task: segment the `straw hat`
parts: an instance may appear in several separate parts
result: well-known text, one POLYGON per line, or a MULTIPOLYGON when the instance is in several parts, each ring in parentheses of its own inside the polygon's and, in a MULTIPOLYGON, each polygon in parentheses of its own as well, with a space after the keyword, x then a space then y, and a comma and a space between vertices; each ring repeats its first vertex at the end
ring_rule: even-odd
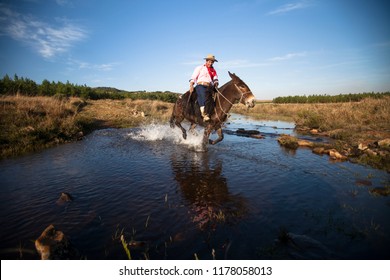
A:
POLYGON ((206 60, 212 60, 216 62, 218 62, 218 60, 216 60, 214 55, 210 54, 208 54, 207 57, 203 58, 206 60))

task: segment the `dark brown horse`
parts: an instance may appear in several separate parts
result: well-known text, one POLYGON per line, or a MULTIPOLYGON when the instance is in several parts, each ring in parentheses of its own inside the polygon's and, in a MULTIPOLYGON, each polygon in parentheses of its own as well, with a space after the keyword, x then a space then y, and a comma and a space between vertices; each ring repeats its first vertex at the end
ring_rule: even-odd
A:
MULTIPOLYGON (((205 149, 206 143, 215 144, 223 140, 222 124, 226 121, 229 112, 233 105, 237 102, 241 103, 251 108, 255 106, 255 97, 247 85, 236 75, 229 72, 229 74, 232 80, 220 87, 217 91, 215 97, 215 105, 212 110, 210 116, 210 121, 204 122, 200 114, 199 106, 197 105, 196 98, 196 92, 194 91, 191 95, 189 91, 176 101, 174 106, 170 121, 170 124, 173 129, 177 125, 182 131, 184 140, 187 136, 186 130, 182 127, 181 122, 186 118, 191 124, 191 130, 198 124, 205 127, 204 132, 203 144, 205 149), (208 138, 213 131, 217 131, 218 137, 215 141, 208 138)), ((207 110, 207 103, 206 105, 206 112, 207 110)))

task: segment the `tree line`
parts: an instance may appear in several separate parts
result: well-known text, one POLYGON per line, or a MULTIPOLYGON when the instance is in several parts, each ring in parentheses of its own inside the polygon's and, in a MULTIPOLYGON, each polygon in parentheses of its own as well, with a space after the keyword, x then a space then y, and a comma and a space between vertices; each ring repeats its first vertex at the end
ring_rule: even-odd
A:
POLYGON ((335 95, 310 95, 306 96, 306 95, 301 96, 297 95, 293 96, 279 97, 273 99, 273 103, 329 103, 350 102, 357 102, 363 99, 368 98, 376 98, 374 99, 382 98, 385 96, 390 96, 390 92, 386 92, 378 93, 370 92, 372 93, 343 94, 335 95))
POLYGON ((144 91, 125 91, 107 87, 93 88, 86 85, 79 85, 68 82, 64 83, 59 81, 57 82, 51 82, 46 79, 39 84, 29 78, 19 77, 15 74, 13 78, 11 78, 6 74, 0 81, 0 95, 18 95, 16 94, 31 96, 43 96, 66 97, 80 97, 86 99, 98 100, 99 99, 121 99, 130 98, 134 100, 139 99, 159 100, 172 103, 176 102, 179 94, 168 91, 163 92, 159 91, 150 92, 144 91))
MULTIPOLYGON (((86 85, 79 85, 71 83, 68 80, 66 83, 43 80, 41 84, 38 84, 34 81, 28 78, 19 77, 15 74, 12 79, 6 74, 0 81, 0 95, 14 95, 18 94, 32 96, 44 96, 67 97, 78 97, 95 100, 102 99, 122 99, 129 98, 134 100, 139 99, 159 100, 172 103, 176 102, 179 94, 168 91, 156 91, 152 92, 142 91, 125 91, 107 87, 92 88, 86 85)), ((330 95, 300 95, 273 98, 272 103, 326 103, 349 102, 357 102, 365 98, 381 98, 385 96, 390 96, 390 92, 376 93, 373 92, 369 93, 348 94, 330 95)))

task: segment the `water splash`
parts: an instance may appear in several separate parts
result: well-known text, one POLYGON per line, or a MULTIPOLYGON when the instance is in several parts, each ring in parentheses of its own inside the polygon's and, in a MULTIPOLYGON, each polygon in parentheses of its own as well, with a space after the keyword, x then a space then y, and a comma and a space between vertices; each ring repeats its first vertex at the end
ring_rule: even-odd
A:
POLYGON ((204 151, 204 148, 202 144, 203 136, 203 128, 195 129, 195 133, 187 131, 187 139, 184 139, 180 130, 176 126, 173 130, 169 125, 159 124, 151 124, 141 127, 137 131, 133 131, 128 134, 129 138, 139 141, 168 141, 174 144, 186 145, 190 149, 196 151, 204 151))

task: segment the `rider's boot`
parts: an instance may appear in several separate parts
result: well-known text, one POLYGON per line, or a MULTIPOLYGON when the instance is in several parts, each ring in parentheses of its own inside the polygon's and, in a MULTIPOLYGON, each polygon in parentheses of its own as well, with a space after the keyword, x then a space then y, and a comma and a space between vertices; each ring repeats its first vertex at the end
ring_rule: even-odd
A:
POLYGON ((205 106, 201 106, 200 109, 202 117, 203 117, 203 121, 204 121, 206 122, 210 120, 209 116, 205 113, 205 106))

